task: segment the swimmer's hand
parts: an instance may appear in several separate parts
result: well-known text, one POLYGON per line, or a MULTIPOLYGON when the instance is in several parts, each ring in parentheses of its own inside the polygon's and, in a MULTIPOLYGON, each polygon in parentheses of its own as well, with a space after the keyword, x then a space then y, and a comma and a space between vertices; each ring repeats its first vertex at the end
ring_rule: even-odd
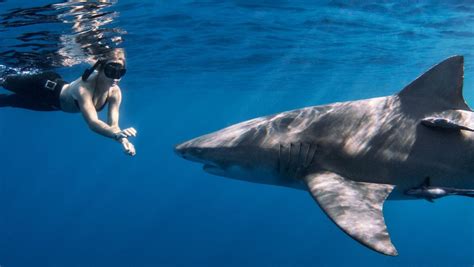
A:
POLYGON ((124 151, 127 155, 133 156, 137 153, 136 152, 134 145, 125 138, 121 138, 119 141, 122 145, 122 147, 124 151))
POLYGON ((135 156, 136 152, 134 145, 130 142, 129 142, 127 138, 130 137, 136 137, 137 131, 132 127, 121 130, 113 134, 115 139, 116 140, 122 144, 122 147, 125 153, 131 156, 135 156))
POLYGON ((137 131, 132 127, 130 127, 115 133, 114 135, 116 140, 120 140, 122 138, 132 137, 136 137, 137 131))

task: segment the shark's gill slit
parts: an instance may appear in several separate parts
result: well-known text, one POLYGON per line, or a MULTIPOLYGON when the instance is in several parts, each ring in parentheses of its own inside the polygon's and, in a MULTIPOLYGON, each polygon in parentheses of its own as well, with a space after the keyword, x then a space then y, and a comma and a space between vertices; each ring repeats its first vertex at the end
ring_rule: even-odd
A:
POLYGON ((282 145, 280 142, 279 145, 278 155, 277 166, 277 172, 280 173, 281 173, 282 167, 281 161, 282 151, 282 145))
POLYGON ((288 172, 291 168, 292 161, 293 143, 290 143, 289 146, 288 161, 286 168, 286 172, 288 172))
MULTIPOLYGON (((295 162, 299 163, 301 158, 302 147, 302 143, 300 141, 299 143, 298 154, 297 161, 295 162)), ((299 166, 297 166, 296 168, 297 170, 299 166)))
POLYGON ((310 161, 308 162, 308 166, 312 163, 314 162, 315 157, 317 150, 318 152, 319 146, 318 144, 314 144, 313 146, 312 142, 310 145, 313 147, 313 151, 310 161))
POLYGON ((305 155, 304 153, 304 158, 302 159, 303 165, 304 168, 308 167, 308 162, 307 164, 309 152, 311 147, 311 145, 307 143, 305 143, 306 148, 307 147, 305 155))

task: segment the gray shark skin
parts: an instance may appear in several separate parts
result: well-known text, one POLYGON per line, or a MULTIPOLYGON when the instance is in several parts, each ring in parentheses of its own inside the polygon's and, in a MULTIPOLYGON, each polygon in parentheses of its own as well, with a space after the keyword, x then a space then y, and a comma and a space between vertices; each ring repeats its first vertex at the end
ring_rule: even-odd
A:
POLYGON ((249 120, 191 140, 176 146, 175 150, 178 155, 186 159, 204 164, 203 169, 212 174, 258 183, 290 187, 308 191, 328 216, 347 234, 364 245, 378 252, 392 256, 399 255, 390 239, 384 220, 382 209, 385 199, 418 199, 405 193, 410 189, 418 187, 429 176, 431 187, 450 188, 464 190, 474 190, 474 151, 474 116, 462 97, 463 75, 463 56, 453 56, 433 67, 396 94, 384 97, 309 107, 249 120))

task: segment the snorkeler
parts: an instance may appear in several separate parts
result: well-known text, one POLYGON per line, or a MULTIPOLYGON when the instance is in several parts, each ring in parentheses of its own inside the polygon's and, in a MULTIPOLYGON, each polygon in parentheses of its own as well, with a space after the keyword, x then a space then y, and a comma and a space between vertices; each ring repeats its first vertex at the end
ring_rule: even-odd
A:
POLYGON ((134 146, 127 138, 136 136, 137 131, 132 127, 121 130, 119 126, 119 109, 122 96, 118 83, 125 73, 125 55, 123 49, 116 49, 106 54, 104 58, 97 61, 92 68, 87 69, 82 76, 70 83, 63 81, 60 75, 52 71, 26 75, 7 75, 0 84, 4 88, 14 93, 12 94, 0 94, 0 107, 12 107, 28 109, 38 111, 55 111, 60 110, 70 113, 77 113, 81 112, 90 129, 97 133, 115 140, 121 144, 125 153, 132 156, 136 154, 134 146), (100 120, 97 113, 105 107, 108 102, 108 114, 107 123, 100 120))

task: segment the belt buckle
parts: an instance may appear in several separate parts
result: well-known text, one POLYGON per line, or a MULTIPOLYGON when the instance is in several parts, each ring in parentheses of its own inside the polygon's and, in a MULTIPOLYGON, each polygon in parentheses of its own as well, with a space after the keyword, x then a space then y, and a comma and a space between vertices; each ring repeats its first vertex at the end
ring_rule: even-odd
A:
POLYGON ((50 90, 54 90, 57 84, 56 82, 49 80, 47 80, 45 84, 45 88, 50 90))

